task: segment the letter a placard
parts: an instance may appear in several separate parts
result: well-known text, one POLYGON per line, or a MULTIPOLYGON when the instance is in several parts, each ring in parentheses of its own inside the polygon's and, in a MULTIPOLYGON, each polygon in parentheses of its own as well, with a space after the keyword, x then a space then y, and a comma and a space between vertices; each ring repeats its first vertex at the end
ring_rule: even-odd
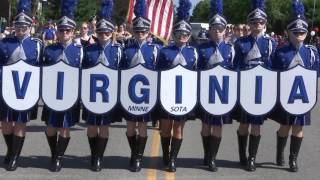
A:
POLYGON ((294 68, 280 73, 280 100, 281 104, 286 111, 291 114, 296 115, 301 115, 306 113, 310 111, 316 105, 317 97, 317 72, 313 70, 309 70, 299 65, 294 68))
POLYGON ((82 69, 82 74, 81 79, 82 77, 81 88, 81 96, 82 102, 86 109, 87 109, 93 113, 98 114, 103 114, 109 112, 116 104, 118 100, 118 71, 110 68, 100 63, 95 66, 87 69, 82 69))
POLYGON ((147 69, 142 65, 140 64, 132 68, 125 70, 121 70, 121 81, 120 96, 120 100, 121 104, 126 111, 131 114, 137 116, 146 114, 150 112, 154 107, 157 101, 158 79, 158 72, 147 69))
POLYGON ((166 111, 172 115, 176 116, 180 116, 185 115, 193 110, 197 103, 197 80, 198 76, 196 71, 189 70, 182 66, 179 65, 171 69, 165 71, 161 71, 160 79, 160 99, 162 106, 166 111))
POLYGON ((20 60, 15 63, 10 65, 3 66, 2 75, 2 96, 5 103, 11 108, 18 111, 23 111, 31 109, 32 107, 36 105, 39 99, 40 95, 40 67, 35 66, 27 64, 24 60, 20 60))
POLYGON ((79 76, 80 72, 79 68, 71 66, 67 64, 63 61, 59 61, 59 62, 53 65, 43 67, 42 72, 42 98, 46 106, 55 111, 65 111, 73 107, 79 98, 79 76))

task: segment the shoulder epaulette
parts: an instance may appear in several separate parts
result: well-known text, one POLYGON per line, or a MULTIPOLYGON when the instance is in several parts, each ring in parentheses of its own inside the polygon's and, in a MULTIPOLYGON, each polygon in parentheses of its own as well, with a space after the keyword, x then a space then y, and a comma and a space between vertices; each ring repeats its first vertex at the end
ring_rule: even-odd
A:
POLYGON ((316 47, 312 45, 304 45, 308 48, 311 49, 316 52, 318 51, 316 47))

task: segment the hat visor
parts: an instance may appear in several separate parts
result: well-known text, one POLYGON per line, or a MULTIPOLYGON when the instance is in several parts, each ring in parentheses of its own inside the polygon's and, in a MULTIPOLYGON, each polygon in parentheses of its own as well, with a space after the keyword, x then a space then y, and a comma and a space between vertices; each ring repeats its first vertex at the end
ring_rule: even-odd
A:
POLYGON ((18 21, 14 22, 14 25, 17 26, 31 26, 31 24, 27 22, 23 21, 18 21))
POLYGON ((309 31, 303 28, 293 28, 288 30, 291 32, 295 32, 306 33, 309 31))
POLYGON ((115 30, 109 28, 97 28, 96 33, 111 33, 115 30))
POLYGON ((74 27, 69 25, 58 25, 58 29, 74 29, 74 27))
POLYGON ((267 20, 267 19, 261 16, 257 17, 254 17, 249 19, 249 22, 257 22, 262 21, 266 22, 267 20))
POLYGON ((133 31, 136 32, 145 32, 150 30, 150 28, 146 27, 133 27, 133 31))
POLYGON ((189 36, 190 34, 191 36, 191 32, 190 31, 182 30, 174 30, 174 34, 187 35, 189 36))
POLYGON ((222 23, 212 23, 211 25, 210 23, 210 28, 214 27, 223 28, 225 29, 226 27, 226 25, 222 23))

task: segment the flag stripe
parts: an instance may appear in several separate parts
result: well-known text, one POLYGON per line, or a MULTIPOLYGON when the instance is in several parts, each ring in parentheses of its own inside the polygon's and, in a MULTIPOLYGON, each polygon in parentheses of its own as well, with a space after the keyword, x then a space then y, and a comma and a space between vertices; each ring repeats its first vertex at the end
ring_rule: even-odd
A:
POLYGON ((167 16, 165 14, 165 8, 167 4, 166 1, 168 0, 163 0, 164 2, 162 4, 158 18, 158 23, 159 21, 158 27, 158 31, 157 29, 158 34, 162 35, 162 27, 163 29, 162 24, 163 21, 162 20, 167 18, 167 16))
MULTIPOLYGON (((156 0, 154 4, 153 11, 153 13, 151 17, 152 19, 151 32, 154 32, 154 27, 156 22, 155 21, 156 17, 158 14, 157 13, 157 9, 160 1, 156 0)), ((150 16, 149 17, 150 19, 150 16)))
MULTIPOLYGON (((151 21, 151 27, 150 29, 151 33, 163 40, 168 41, 171 33, 172 24, 173 20, 173 4, 172 0, 147 0, 147 16, 151 21)), ((130 0, 129 9, 128 11, 127 22, 132 25, 132 21, 135 17, 134 12, 134 6, 136 2, 136 0, 130 0)))
POLYGON ((166 23, 166 29, 164 37, 164 39, 169 40, 171 34, 173 23, 172 25, 173 21, 173 2, 170 0, 169 13, 168 13, 169 15, 167 19, 168 21, 166 23))

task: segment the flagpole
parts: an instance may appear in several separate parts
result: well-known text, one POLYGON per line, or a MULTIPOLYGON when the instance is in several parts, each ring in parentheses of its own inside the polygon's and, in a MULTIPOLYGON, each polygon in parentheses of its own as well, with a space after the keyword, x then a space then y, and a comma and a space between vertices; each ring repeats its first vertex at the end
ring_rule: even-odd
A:
POLYGON ((312 20, 312 24, 311 28, 313 31, 314 25, 314 20, 315 12, 316 4, 316 0, 313 0, 313 9, 312 20))

